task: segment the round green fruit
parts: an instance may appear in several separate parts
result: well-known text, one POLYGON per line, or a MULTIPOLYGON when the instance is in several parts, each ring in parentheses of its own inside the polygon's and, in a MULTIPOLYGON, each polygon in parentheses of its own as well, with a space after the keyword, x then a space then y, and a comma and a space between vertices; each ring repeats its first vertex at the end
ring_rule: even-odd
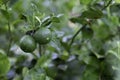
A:
POLYGON ((40 45, 44 45, 50 42, 52 35, 50 30, 46 28, 41 28, 37 30, 33 36, 36 42, 38 42, 40 45))
POLYGON ((3 55, 0 51, 0 76, 2 76, 6 75, 10 68, 10 63, 7 56, 4 54, 3 55))
POLYGON ((26 35, 22 37, 20 41, 20 48, 25 52, 33 52, 36 48, 36 43, 34 39, 29 35, 26 35))

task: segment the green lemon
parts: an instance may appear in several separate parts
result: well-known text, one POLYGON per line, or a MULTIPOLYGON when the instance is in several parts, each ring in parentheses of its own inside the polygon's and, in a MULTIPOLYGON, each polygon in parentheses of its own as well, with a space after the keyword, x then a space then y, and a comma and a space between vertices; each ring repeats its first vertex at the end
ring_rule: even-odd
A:
POLYGON ((4 54, 3 55, 0 51, 0 76, 2 76, 6 75, 10 68, 10 63, 7 56, 4 54))
POLYGON ((52 35, 50 30, 46 28, 41 28, 37 30, 33 36, 36 42, 37 42, 41 45, 43 45, 49 43, 51 39, 52 35))
POLYGON ((29 35, 26 35, 22 37, 20 41, 20 48, 25 52, 33 52, 36 48, 36 43, 34 39, 29 35))

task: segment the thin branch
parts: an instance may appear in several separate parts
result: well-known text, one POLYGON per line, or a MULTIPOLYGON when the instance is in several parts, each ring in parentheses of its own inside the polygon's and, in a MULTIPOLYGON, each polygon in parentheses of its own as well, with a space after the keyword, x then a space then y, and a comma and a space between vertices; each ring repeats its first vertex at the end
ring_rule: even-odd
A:
POLYGON ((12 38, 11 31, 11 27, 9 21, 8 22, 8 28, 9 40, 8 51, 8 55, 10 53, 10 49, 12 44, 12 38))
POLYGON ((39 56, 42 56, 42 45, 39 44, 38 46, 39 48, 39 56))
POLYGON ((40 58, 34 53, 31 54, 33 55, 35 59, 36 59, 40 58))
MULTIPOLYGON (((88 24, 86 24, 82 26, 75 34, 72 38, 71 42, 70 43, 70 48, 73 43, 75 38, 79 33, 82 29, 82 28, 86 26, 88 24)), ((112 0, 110 0, 107 5, 102 8, 103 11, 105 9, 111 4, 112 0)))
POLYGON ((70 48, 73 43, 76 37, 79 33, 87 24, 84 25, 76 32, 72 38, 71 42, 70 43, 70 48))
POLYGON ((112 0, 111 0, 107 3, 108 4, 101 9, 103 10, 105 9, 111 4, 112 0))
MULTIPOLYGON (((12 42, 12 37, 11 30, 10 21, 9 17, 8 17, 8 23, 7 21, 8 29, 9 39, 8 37, 9 41, 7 53, 9 54, 10 52, 10 50, 12 42)), ((7 4, 6 2, 5 7, 5 8, 8 13, 8 16, 10 15, 9 14, 7 4)))

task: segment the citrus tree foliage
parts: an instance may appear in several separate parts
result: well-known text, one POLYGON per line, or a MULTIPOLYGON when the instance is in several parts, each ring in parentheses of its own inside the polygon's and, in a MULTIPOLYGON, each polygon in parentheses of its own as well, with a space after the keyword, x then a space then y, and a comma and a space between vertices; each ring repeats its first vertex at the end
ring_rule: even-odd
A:
POLYGON ((0 80, 119 80, 120 78, 120 38, 120 0, 0 0, 0 80))

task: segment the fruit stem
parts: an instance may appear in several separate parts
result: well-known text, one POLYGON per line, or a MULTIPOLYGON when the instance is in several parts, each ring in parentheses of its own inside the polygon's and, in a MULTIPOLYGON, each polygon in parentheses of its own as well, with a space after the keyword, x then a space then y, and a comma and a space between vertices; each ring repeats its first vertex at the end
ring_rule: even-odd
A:
POLYGON ((39 43, 39 55, 42 56, 42 47, 39 43))
POLYGON ((37 58, 38 60, 38 56, 36 55, 35 54, 35 53, 32 53, 32 54, 36 60, 37 58))

